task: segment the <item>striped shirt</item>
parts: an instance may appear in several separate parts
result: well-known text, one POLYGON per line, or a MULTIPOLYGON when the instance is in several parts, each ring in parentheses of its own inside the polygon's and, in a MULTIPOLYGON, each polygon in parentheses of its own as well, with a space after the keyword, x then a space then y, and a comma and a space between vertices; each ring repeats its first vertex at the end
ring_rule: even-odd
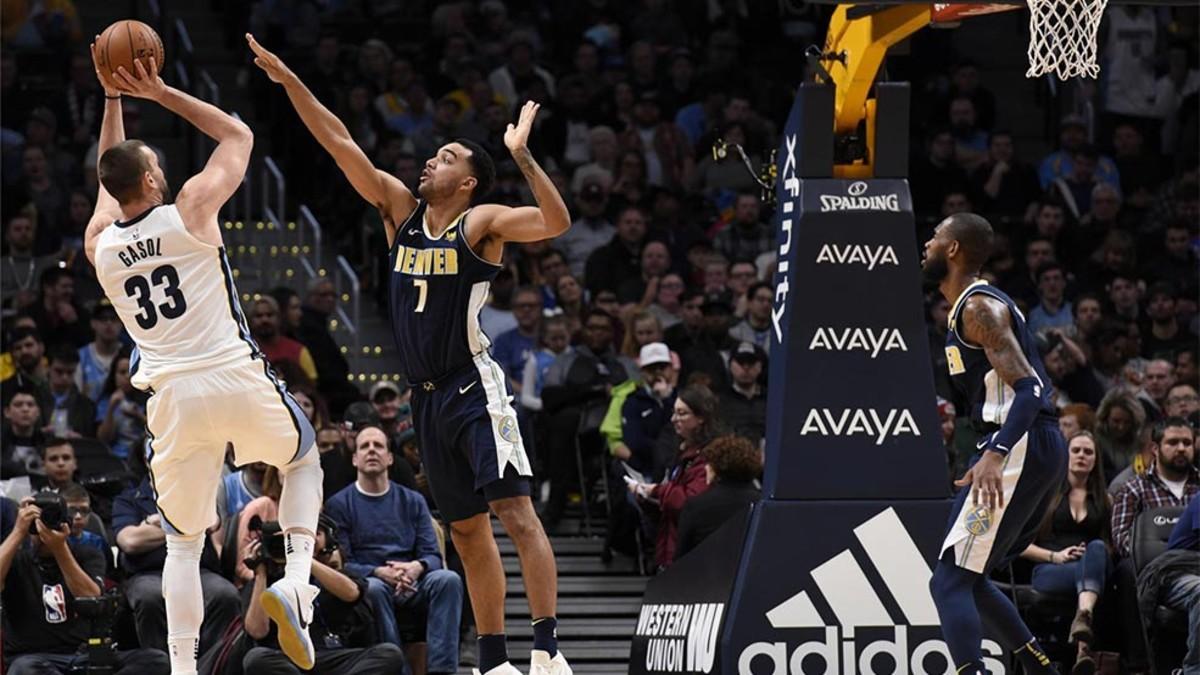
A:
POLYGON ((1126 483, 1114 497, 1112 512, 1112 540, 1120 556, 1127 557, 1132 553, 1132 530, 1134 521, 1142 511, 1163 506, 1185 506, 1200 490, 1200 471, 1193 467, 1189 471, 1182 497, 1176 497, 1157 473, 1156 466, 1152 464, 1147 472, 1134 478, 1126 483))

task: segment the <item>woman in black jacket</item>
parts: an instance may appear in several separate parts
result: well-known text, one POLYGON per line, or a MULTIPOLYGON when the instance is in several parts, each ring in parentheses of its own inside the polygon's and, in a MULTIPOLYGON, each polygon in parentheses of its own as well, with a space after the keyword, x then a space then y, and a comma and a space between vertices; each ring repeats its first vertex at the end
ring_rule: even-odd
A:
POLYGON ((762 452, 745 438, 730 435, 718 438, 708 445, 704 452, 707 457, 707 480, 710 486, 708 490, 688 500, 680 516, 676 559, 685 554, 722 526, 730 517, 742 515, 746 506, 761 499, 761 491, 756 482, 762 472, 762 452))

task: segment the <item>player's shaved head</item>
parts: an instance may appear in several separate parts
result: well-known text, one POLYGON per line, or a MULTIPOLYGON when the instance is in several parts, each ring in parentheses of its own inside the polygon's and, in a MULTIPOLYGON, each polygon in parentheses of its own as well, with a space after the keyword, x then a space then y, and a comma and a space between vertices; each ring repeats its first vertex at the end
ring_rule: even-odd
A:
POLYGON ((148 147, 140 140, 130 139, 112 146, 102 154, 98 163, 98 180, 111 195, 121 204, 126 204, 140 198, 142 190, 142 180, 145 173, 151 170, 148 154, 143 150, 148 147))
POLYGON ((973 213, 959 213, 950 216, 943 222, 948 238, 958 243, 966 264, 970 271, 978 271, 987 261, 992 251, 994 234, 992 226, 985 218, 973 213))

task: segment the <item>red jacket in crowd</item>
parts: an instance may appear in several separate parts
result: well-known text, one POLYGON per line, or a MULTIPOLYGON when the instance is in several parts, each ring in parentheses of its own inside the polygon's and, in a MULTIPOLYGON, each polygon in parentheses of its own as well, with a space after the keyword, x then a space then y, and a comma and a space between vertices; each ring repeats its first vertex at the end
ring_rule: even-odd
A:
POLYGON ((678 530, 679 518, 687 500, 706 491, 709 487, 706 478, 707 459, 701 453, 702 448, 687 448, 681 455, 669 472, 667 479, 658 484, 651 492, 651 496, 658 500, 661 513, 655 553, 655 562, 662 567, 668 566, 674 561, 678 540, 678 530))

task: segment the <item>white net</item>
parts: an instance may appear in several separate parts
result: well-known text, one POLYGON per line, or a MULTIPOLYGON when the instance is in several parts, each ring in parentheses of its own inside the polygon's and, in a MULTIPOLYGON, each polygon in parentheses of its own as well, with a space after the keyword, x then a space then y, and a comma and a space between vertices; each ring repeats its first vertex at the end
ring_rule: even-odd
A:
POLYGON ((1030 12, 1030 30, 1031 36, 1028 48, 1029 68, 1026 73, 1027 77, 1038 77, 1052 72, 1062 79, 1077 77, 1097 78, 1099 71, 1097 61, 1097 32, 1108 0, 1028 0, 1030 12))

